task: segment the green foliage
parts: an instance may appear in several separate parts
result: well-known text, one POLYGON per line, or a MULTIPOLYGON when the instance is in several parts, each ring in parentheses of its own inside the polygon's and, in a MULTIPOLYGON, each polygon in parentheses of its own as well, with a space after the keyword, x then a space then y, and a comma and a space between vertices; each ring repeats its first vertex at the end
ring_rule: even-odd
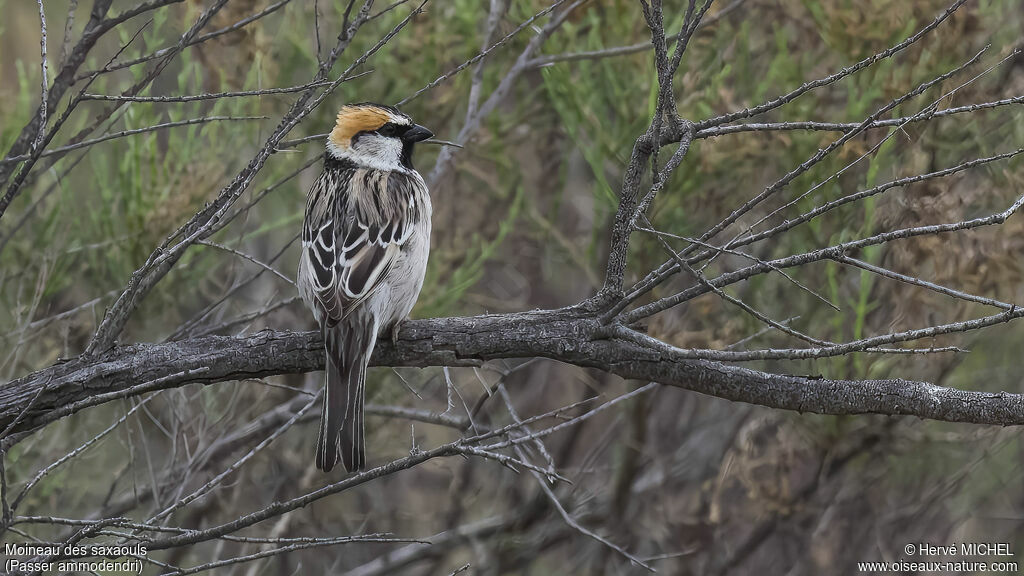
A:
MULTIPOLYGON (((565 294, 592 294, 607 252, 607 233, 635 138, 646 129, 658 98, 650 50, 620 56, 562 61, 526 73, 458 155, 450 178, 434 188, 434 243, 426 282, 414 316, 465 315, 493 309, 492 285, 512 276, 528 287, 565 287, 565 294)), ((111 299, 23 340, 23 327, 122 288, 153 250, 242 171, 297 95, 281 94, 198 102, 125 104, 87 137, 207 116, 266 116, 267 120, 210 122, 115 139, 41 164, 0 224, 0 348, 0 379, 22 374, 78 352, 111 299)), ((946 3, 874 0, 869 4, 844 0, 789 0, 748 3, 694 35, 674 83, 679 114, 694 122, 760 104, 900 41, 934 16, 946 3)), ((1019 146, 1024 137, 1019 108, 1003 109, 869 133, 853 140, 789 184, 716 240, 766 228, 860 189, 1019 146)), ((698 235, 840 136, 807 130, 746 133, 696 141, 647 214, 656 228, 684 238, 698 235)), ((828 261, 787 272, 841 311, 835 311, 775 272, 729 288, 727 293, 803 332, 838 342, 920 325, 937 307, 908 288, 857 269, 828 261)), ((859 121, 921 83, 961 64, 986 43, 1007 47, 1019 42, 1019 27, 998 25, 1017 16, 1015 3, 983 0, 964 8, 964 21, 929 36, 913 48, 750 121, 859 121)), ((303 85, 319 63, 312 2, 295 2, 243 32, 184 50, 145 94, 177 95, 303 85)), ((485 22, 479 0, 439 0, 356 71, 370 73, 344 83, 287 138, 327 132, 341 103, 357 101, 397 102, 480 52, 485 22)), ((970 171, 962 180, 911 186, 851 204, 749 248, 751 258, 769 260, 873 234, 907 222, 935 223, 996 206, 1021 188, 1021 160, 970 171), (953 196, 960 202, 944 205, 933 199, 953 196)), ((146 299, 122 340, 159 341, 215 304, 208 323, 214 326, 295 295, 295 288, 270 274, 235 293, 231 290, 260 269, 223 250, 196 245, 146 299)), ((1021 337, 1010 326, 985 334, 959 365, 944 358, 870 355, 754 366, 790 373, 849 378, 915 376, 965 388, 1013 389, 1015 375, 992 367, 1016 365, 1021 337)), ((927 279, 942 275, 957 287, 1015 291, 1013 239, 979 233, 958 244, 897 243, 849 254, 872 264, 914 261, 927 279), (1007 260, 980 271, 957 259, 969 260, 998 241, 1008 245, 1007 260)), ((275 189, 212 239, 294 276, 298 251, 294 241, 314 166, 275 189)), ((35 3, 0 0, 0 37, 26 49, 0 63, 0 150, 7 150, 36 111, 39 79, 38 38, 13 26, 8 10, 34 14, 35 3)), ((587 2, 543 45, 542 55, 584 52, 650 42, 635 0, 587 2)), ((763 323, 710 295, 652 319, 650 333, 679 345, 721 348, 764 329, 763 323)), ((148 20, 115 29, 81 70, 99 69, 141 28, 125 59, 172 45, 198 13, 200 3, 186 2, 152 12, 148 20)), ((919 450, 884 452, 893 485, 910 486, 925 473, 955 473, 971 462, 972 454, 935 440, 951 430, 941 424, 927 427, 919 450)), ((463 124, 474 66, 402 107, 441 138, 454 140, 463 124)), ((210 427, 232 419, 241 398, 257 397, 244 383, 210 387, 190 400, 189 414, 210 427)), ((235 207, 247 206, 263 191, 324 151, 320 143, 275 153, 235 207)), ((942 108, 1004 97, 1013 78, 1005 67, 983 75, 938 104, 942 108)), ((411 5, 403 5, 366 24, 331 73, 333 78, 403 19, 411 5)), ((822 446, 838 445, 857 433, 864 419, 803 416, 798 422, 822 446)), ((527 30, 485 60, 481 92, 486 96, 497 87, 535 31, 527 30)), ((629 282, 669 258, 657 238, 636 232, 630 250, 629 282)), ((308 327, 312 318, 296 303, 278 315, 232 326, 221 334, 308 327)), ((900 106, 891 116, 915 114, 1005 55, 991 53, 974 69, 900 106)), ((320 56, 334 43, 348 0, 320 1, 320 56)), ((999 491, 1013 469, 997 461, 990 479, 974 484, 948 506, 962 507, 999 491)), ((145 77, 148 63, 98 77, 88 91, 116 95, 145 77)), ((111 103, 90 101, 71 117, 50 147, 66 144, 111 103)), ((75 419, 55 424, 54 438, 89 438, 96 422, 121 414, 112 408, 87 424, 75 419)), ((514 0, 491 43, 547 4, 514 0)), ((59 486, 76 478, 76 469, 63 468, 33 492, 31 505, 60 497, 59 486)), ((511 308, 565 305, 570 297, 528 291, 521 301, 496 303, 511 308)), ((22 443, 7 455, 8 475, 20 483, 32 468, 22 443)), ((788 348, 807 344, 770 330, 749 345, 788 348)), ((719 256, 704 272, 710 276, 750 264, 749 257, 719 256)), ((425 145, 417 149, 416 165, 427 174, 439 151, 425 145)), ((683 2, 667 2, 670 34, 681 28, 683 2)), ((51 17, 51 70, 55 70, 62 21, 51 17)), ((660 288, 655 296, 669 295, 692 281, 681 275, 660 288)), ((69 500, 99 502, 106 496, 80 489, 69 500)), ((950 308, 950 318, 969 317, 977 308, 950 308)), ((671 144, 658 152, 662 166, 676 147, 671 144)), ((98 469, 120 469, 127 464, 102 460, 98 469)), ((854 466, 879 466, 871 453, 854 466)), ((236 14, 210 25, 219 28, 237 20, 236 14)))
MULTIPOLYGON (((214 122, 153 132, 100 144, 77 165, 74 152, 38 176, 7 218, 27 222, 5 247, 4 324, 15 326, 38 277, 45 309, 55 311, 118 288, 161 241, 227 183, 260 144, 293 95, 170 104, 128 103, 92 134, 132 129, 201 116, 268 115, 267 122, 214 122)), ((592 226, 575 242, 587 268, 600 268, 607 226, 634 138, 645 129, 656 100, 656 83, 649 51, 624 56, 556 62, 516 84, 513 110, 487 119, 484 131, 461 156, 480 164, 490 163, 504 179, 516 176, 519 150, 557 138, 548 189, 477 195, 481 206, 466 229, 437 231, 459 239, 438 243, 419 314, 440 315, 466 311, 463 302, 491 262, 509 261, 509 239, 546 236, 544 221, 522 217, 526 203, 557 211, 577 200, 566 195, 571 160, 581 157, 588 171, 592 226), (510 137, 522 125, 530 138, 510 137)), ((694 36, 675 82, 679 112, 696 120, 770 99, 827 70, 835 69, 912 33, 932 8, 898 8, 899 21, 867 15, 850 3, 804 0, 776 27, 757 26, 775 16, 771 8, 754 4, 742 18, 724 18, 694 36), (801 28, 800 17, 815 25, 801 28)), ((649 213, 654 225, 678 235, 693 235, 829 143, 835 136, 810 131, 743 135, 696 142, 649 213)), ((158 93, 181 94, 302 84, 318 61, 310 10, 288 8, 244 36, 183 51, 153 89, 158 93)), ((474 55, 483 41, 477 1, 458 0, 434 6, 370 59, 362 70, 373 72, 345 84, 291 136, 325 131, 339 103, 360 100, 395 102, 474 55)), ((983 124, 942 122, 934 128, 897 130, 881 149, 857 161, 876 141, 859 138, 791 183, 770 207, 798 199, 778 217, 804 212, 828 200, 900 174, 907 135, 920 144, 925 133, 934 164, 949 163, 968 154, 991 153, 1021 134, 1020 123, 983 124), (852 163, 853 168, 802 199, 800 194, 852 163)), ((963 54, 943 49, 945 41, 935 37, 897 58, 883 60, 831 87, 807 94, 768 116, 770 120, 859 120, 895 96, 962 62, 963 54)), ((162 283, 146 304, 149 319, 138 339, 157 338, 194 313, 205 297, 191 305, 179 305, 182 291, 213 295, 234 283, 243 264, 220 250, 190 250, 181 268, 162 283)), ((878 308, 877 279, 867 273, 849 271, 827 262, 816 285, 844 312, 837 314, 804 295, 790 301, 799 326, 828 325, 835 340, 870 332, 871 313, 878 308)), ((308 177, 303 175, 278 188, 214 240, 271 255, 295 233, 308 177)), ((642 17, 630 2, 618 0, 580 12, 544 44, 544 53, 584 52, 646 41, 642 17)), ((834 220, 814 219, 771 245, 766 256, 784 255, 875 231, 881 208, 874 200, 843 207, 834 220)), ((406 110, 446 138, 454 137, 463 119, 471 69, 406 105, 406 110)), ((6 149, 33 113, 38 69, 19 60, 14 68, 19 90, 4 102, 0 142, 6 149)), ((125 55, 173 44, 180 24, 198 13, 189 5, 154 12, 125 55)), ((272 157, 242 202, 320 150, 312 143, 298 153, 284 152, 272 157)), ((406 15, 398 8, 366 25, 336 69, 340 71, 406 15)), ((529 37, 523 34, 486 60, 482 93, 494 90, 529 37)), ((654 238, 638 234, 631 250, 634 269, 642 272, 667 257, 654 238)), ((89 91, 115 94, 142 78, 147 67, 142 65, 99 77, 89 91)), ((770 308, 787 283, 776 275, 742 289, 757 306, 770 308)), ((346 1, 334 0, 320 21, 321 51, 328 47, 346 1)), ((872 366, 859 359, 848 368, 842 360, 815 363, 821 371, 863 376, 872 366)), ((462 165, 455 170, 467 189, 501 189, 462 165)), ((984 1, 975 17, 995 21, 1007 17, 1005 5, 984 1)), ((521 21, 539 9, 530 3, 512 2, 506 21, 521 21)), ((899 111, 910 115, 951 88, 942 85, 899 111)), ((64 139, 89 125, 92 114, 78 114, 61 132, 64 139)), ((274 265, 287 272, 295 267, 294 249, 274 265)), ((117 43, 128 43, 137 28, 117 28, 117 43)), ((436 150, 423 149, 416 162, 429 167, 436 150)), ((682 14, 670 10, 669 31, 679 30, 682 14)), ((877 262, 885 252, 871 249, 858 257, 877 262)), ((82 67, 93 70, 106 63, 96 56, 82 67)), ((87 109, 101 111, 108 103, 92 102, 87 109)), ((435 204, 444 207, 444 191, 437 191, 435 204)), ((1005 177, 993 166, 989 177, 1005 177)))
POLYGON ((453 269, 443 285, 436 287, 428 287, 418 304, 418 312, 428 317, 442 315, 456 309, 466 292, 476 284, 483 275, 485 263, 495 258, 502 243, 514 226, 519 216, 525 196, 521 188, 517 188, 515 195, 504 219, 500 221, 497 234, 491 239, 482 238, 480 234, 474 233, 464 255, 464 260, 462 264, 453 269))

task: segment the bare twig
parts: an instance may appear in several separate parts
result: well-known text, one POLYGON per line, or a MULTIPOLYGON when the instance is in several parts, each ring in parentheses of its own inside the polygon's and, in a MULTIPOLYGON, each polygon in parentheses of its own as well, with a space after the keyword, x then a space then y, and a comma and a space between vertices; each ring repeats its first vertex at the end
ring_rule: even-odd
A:
POLYGON ((399 107, 407 103, 444 82, 470 66, 485 58, 517 35, 523 30, 531 26, 534 22, 555 10, 569 0, 558 0, 546 8, 535 14, 523 22, 507 35, 473 57, 435 79, 420 89, 396 103, 399 107))
POLYGON ((82 95, 82 100, 96 100, 107 101, 130 102, 176 103, 227 98, 257 96, 276 94, 284 94, 298 92, 313 88, 329 85, 329 82, 322 81, 320 82, 289 87, 263 89, 235 92, 208 93, 186 96, 128 96, 93 94, 87 93, 82 95))
MULTIPOLYGON (((216 37, 236 31, 260 19, 273 13, 288 4, 293 0, 279 0, 260 11, 238 21, 226 27, 196 37, 188 41, 185 46, 192 46, 203 43, 216 37)), ((75 82, 96 75, 123 69, 166 56, 175 50, 174 45, 154 51, 147 55, 127 61, 114 61, 100 70, 89 71, 75 78, 75 82)), ((165 4, 184 1, 182 0, 160 0, 165 4)))
POLYGON ((872 55, 833 74, 806 83, 790 92, 757 106, 726 114, 696 123, 695 127, 697 131, 765 113, 791 102, 803 94, 815 89, 832 84, 843 78, 870 66, 881 60, 888 59, 917 42, 940 25, 963 5, 968 0, 957 0, 931 22, 903 41, 887 49, 872 55))
POLYGON ((40 22, 40 55, 41 81, 39 115, 39 119, 38 123, 40 127, 32 146, 33 151, 37 149, 42 145, 45 132, 45 127, 47 122, 48 77, 47 46, 47 33, 45 12, 43 6, 42 0, 37 0, 38 10, 40 22))
MULTIPOLYGON (((108 134, 95 138, 60 147, 47 150, 37 156, 42 158, 56 155, 62 155, 72 151, 89 147, 104 142, 140 134, 178 127, 194 125, 220 121, 239 121, 266 120, 267 116, 243 116, 239 117, 223 116, 210 116, 179 121, 169 122, 141 128, 126 130, 108 134)), ((6 159, 0 162, 19 162, 30 158, 30 154, 6 159)))
MULTIPOLYGON (((586 60, 594 60, 621 56, 645 52, 652 49, 652 44, 648 42, 642 42, 633 45, 608 48, 590 51, 584 51, 542 56, 533 59, 529 62, 529 66, 538 68, 548 66, 560 62, 568 62, 586 60)), ((697 29, 708 26, 720 20, 743 4, 746 0, 734 0, 709 17, 703 18, 697 25, 697 29)), ((667 43, 674 43, 679 39, 681 32, 666 37, 667 43)))
POLYGON ((270 272, 295 287, 295 281, 277 270, 268 264, 261 261, 252 256, 226 246, 213 242, 204 240, 200 240, 195 243, 202 245, 213 247, 235 255, 243 259, 253 263, 270 272))

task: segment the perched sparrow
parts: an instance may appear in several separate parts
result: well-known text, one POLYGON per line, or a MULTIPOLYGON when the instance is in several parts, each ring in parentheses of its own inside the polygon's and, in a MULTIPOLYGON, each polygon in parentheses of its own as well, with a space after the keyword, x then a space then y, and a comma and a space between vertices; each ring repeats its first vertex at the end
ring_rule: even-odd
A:
POLYGON ((330 472, 340 455, 347 471, 359 470, 365 465, 363 413, 365 374, 377 337, 387 333, 396 336, 398 323, 407 318, 420 292, 428 258, 432 208, 426 185, 412 165, 413 145, 434 135, 394 107, 367 103, 344 106, 338 114, 335 127, 328 137, 323 171, 307 194, 298 277, 298 289, 320 325, 326 349, 326 386, 316 456, 316 467, 330 472))

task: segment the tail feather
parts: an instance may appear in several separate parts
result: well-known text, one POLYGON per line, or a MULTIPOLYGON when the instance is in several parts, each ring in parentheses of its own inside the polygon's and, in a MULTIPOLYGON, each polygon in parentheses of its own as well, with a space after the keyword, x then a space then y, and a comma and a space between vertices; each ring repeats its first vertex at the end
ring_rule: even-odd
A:
POLYGON ((341 457, 346 470, 352 472, 363 468, 365 464, 364 416, 365 363, 361 368, 357 366, 358 374, 353 376, 348 383, 349 402, 353 409, 346 414, 346 418, 340 431, 339 446, 341 457))
POLYGON ((326 367, 327 379, 315 463, 320 470, 329 471, 334 467, 340 457, 346 469, 351 472, 362 468, 365 464, 363 407, 366 369, 375 343, 374 322, 358 318, 347 318, 334 326, 322 328, 327 358, 326 367))

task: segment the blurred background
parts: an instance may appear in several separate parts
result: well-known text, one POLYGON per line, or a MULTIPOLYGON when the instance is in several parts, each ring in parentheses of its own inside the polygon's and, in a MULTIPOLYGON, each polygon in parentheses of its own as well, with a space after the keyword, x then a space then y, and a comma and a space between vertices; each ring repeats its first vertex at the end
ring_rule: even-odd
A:
MULTIPOLYGON (((545 439, 559 472, 574 481, 554 491, 574 519, 667 574, 854 574, 857 561, 898 560, 906 543, 1006 542, 1024 552, 1024 451, 1020 430, 874 416, 829 417, 770 410, 666 387, 655 389, 545 439)), ((413 318, 507 312, 570 305, 595 293, 602 283, 611 215, 634 140, 649 124, 657 87, 643 14, 632 0, 595 0, 579 6, 542 46, 539 57, 638 44, 637 50, 613 57, 568 59, 530 65, 433 186, 434 230, 429 272, 413 318)), ((0 381, 11 380, 81 352, 102 314, 150 252, 224 187, 261 146, 295 95, 279 94, 181 103, 129 103, 101 126, 96 135, 203 117, 231 118, 141 133, 70 153, 32 177, 0 223, 0 381)), ((246 530, 246 535, 288 537, 388 532, 399 538, 437 538, 435 544, 363 543, 299 550, 215 571, 242 574, 448 574, 469 562, 468 574, 638 574, 646 571, 566 524, 529 473, 515 474, 492 461, 438 458, 246 530)), ((180 388, 159 393, 104 440, 47 476, 17 509, 20 515, 147 518, 221 471, 266 436, 261 418, 303 405, 322 382, 321 373, 180 388)), ((691 42, 674 85, 681 116, 695 121, 755 105, 898 43, 948 7, 945 1, 718 0, 691 42)), ((121 342, 156 342, 199 335, 315 327, 293 286, 305 192, 319 170, 320 140, 276 152, 238 204, 237 217, 213 240, 275 268, 285 279, 227 250, 194 246, 137 310, 121 342)), ((1024 59, 1018 56, 986 70, 1024 43, 1024 2, 970 1, 938 29, 904 52, 783 107, 761 120, 859 122, 884 104, 990 47, 980 65, 893 111, 908 116, 983 71, 941 108, 1024 95, 1024 59)), ((347 1, 294 1, 242 28, 182 51, 144 94, 170 96, 302 85, 315 73, 318 25, 323 51, 334 45, 347 1)), ((511 421, 502 398, 487 391, 501 381, 523 418, 595 395, 607 400, 644 384, 549 361, 509 360, 480 368, 371 370, 368 403, 417 409, 463 417, 474 408, 473 425, 500 426, 511 421)), ((977 317, 981 308, 824 261, 793 273, 841 309, 839 313, 777 276, 762 276, 733 289, 746 302, 815 336, 840 340, 977 317)), ((838 136, 827 131, 748 132, 697 141, 649 213, 659 230, 694 237, 838 136)), ((1005 209, 1022 190, 1024 164, 1015 159, 902 188, 840 210, 750 250, 760 258, 784 256, 899 227, 954 221, 1005 209)), ((485 41, 489 5, 479 0, 433 0, 422 13, 292 132, 289 139, 328 132, 339 105, 352 101, 398 102, 478 53, 485 41)), ((801 213, 827 198, 1024 146, 1020 104, 911 124, 847 173, 795 206, 801 213)), ((754 364, 768 371, 847 378, 902 377, 969 389, 1018 391, 1024 326, 1011 324, 948 339, 971 353, 884 357, 862 354, 828 360, 754 364)), ((903 241, 863 252, 861 259, 981 295, 1020 303, 1024 221, 1018 214, 1003 226, 903 241)), ((312 467, 318 407, 215 491, 171 516, 172 526, 210 527, 332 481, 312 467)), ((39 22, 35 1, 0 0, 0 150, 5 152, 35 112, 39 98, 39 22)), ((711 294, 652 318, 649 333, 681 347, 723 348, 762 331, 755 320, 711 294)), ((110 403, 59 421, 17 445, 6 457, 7 482, 15 488, 131 410, 137 399, 110 403)), ((131 20, 103 38, 80 72, 99 69, 126 43, 121 62, 174 44, 208 2, 188 0, 131 20)), ((378 465, 459 437, 457 429, 371 413, 367 420, 369 462, 378 465)), ((444 139, 455 140, 464 123, 473 68, 410 100, 402 109, 444 139)), ((886 134, 878 129, 854 140, 792 184, 783 195, 790 200, 870 149, 886 134)), ((153 554, 183 568, 261 550, 261 544, 220 541, 153 554)), ((336 75, 410 12, 404 3, 365 24, 334 70, 336 75)), ((527 30, 487 59, 482 84, 485 99, 511 68, 535 31, 527 30)), ((666 259, 655 238, 635 233, 627 284, 666 259)), ((534 0, 507 0, 492 42, 548 5, 534 0)), ((88 92, 117 95, 143 75, 144 64, 99 75, 88 92)), ((231 0, 208 24, 215 31, 270 6, 266 0, 231 0)), ((51 60, 59 58, 69 2, 46 0, 51 60)), ((51 146, 62 145, 109 102, 84 102, 51 146)), ((42 540, 66 537, 68 528, 42 524, 19 528, 42 540)), ((422 173, 430 172, 441 148, 421 145, 414 160, 422 173)), ((678 31, 687 3, 666 1, 666 29, 678 31)), ((793 345, 784 335, 760 334, 747 347, 793 345)), ((91 6, 81 1, 72 30, 76 39, 91 6)), ((732 269, 743 261, 721 258, 708 271, 732 269)), ((116 0, 113 13, 136 4, 116 0)))

